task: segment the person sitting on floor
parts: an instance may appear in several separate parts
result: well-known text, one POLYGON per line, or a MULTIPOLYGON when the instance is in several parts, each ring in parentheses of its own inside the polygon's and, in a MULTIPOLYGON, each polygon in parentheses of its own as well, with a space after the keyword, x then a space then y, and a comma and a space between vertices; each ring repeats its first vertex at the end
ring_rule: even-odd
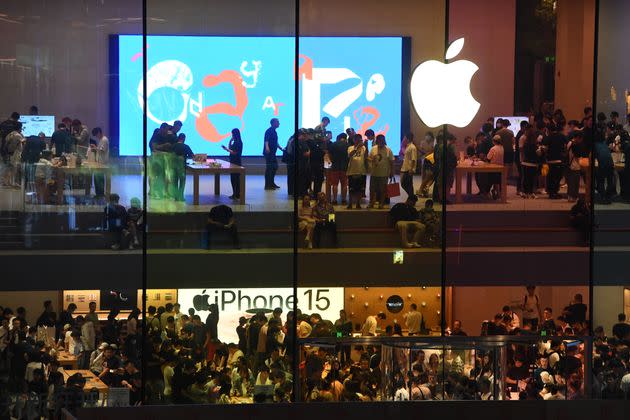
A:
POLYGON ((334 246, 337 246, 337 231, 335 219, 335 212, 333 206, 328 201, 325 193, 320 191, 317 195, 317 201, 312 211, 312 217, 315 221, 314 232, 314 241, 316 246, 319 247, 320 243, 321 233, 324 230, 328 231, 332 234, 334 246))
POLYGON ((419 220, 425 227, 425 235, 426 239, 429 244, 434 244, 435 246, 439 246, 440 229, 440 215, 434 210, 433 205, 433 200, 425 200, 425 206, 419 212, 419 220))
POLYGON ((418 198, 414 195, 410 195, 404 203, 399 203, 393 206, 390 211, 390 217, 394 226, 400 233, 402 246, 406 248, 421 247, 421 241, 424 235, 426 228, 419 220, 419 212, 414 208, 418 198), (413 239, 409 243, 409 237, 410 233, 413 239))
POLYGON ((131 206, 127 211, 128 219, 127 225, 131 236, 132 243, 129 246, 131 250, 135 246, 139 246, 138 231, 142 229, 143 221, 143 211, 140 199, 135 197, 130 200, 131 206))
POLYGON ((208 217, 207 228, 207 232, 208 240, 207 249, 211 249, 212 237, 218 233, 223 232, 228 233, 232 239, 234 248, 240 248, 236 223, 232 209, 225 205, 218 205, 211 209, 208 217))
POLYGON ((109 233, 111 245, 110 245, 113 250, 121 249, 124 238, 128 235, 128 231, 126 230, 127 224, 127 212, 124 206, 119 204, 120 196, 114 193, 110 195, 108 203, 104 211, 104 223, 103 230, 109 233))
POLYGON ((306 245, 310 250, 312 247, 313 233, 315 226, 316 222, 312 215, 312 210, 310 206, 310 197, 307 195, 302 198, 302 205, 298 211, 298 225, 299 231, 305 231, 305 241, 306 245))

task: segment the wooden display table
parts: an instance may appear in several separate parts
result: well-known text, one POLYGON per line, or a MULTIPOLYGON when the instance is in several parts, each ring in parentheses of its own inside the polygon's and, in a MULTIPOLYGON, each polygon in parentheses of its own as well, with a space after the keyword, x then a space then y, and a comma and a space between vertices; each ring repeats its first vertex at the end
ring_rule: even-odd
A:
POLYGON ((202 175, 214 175, 214 195, 220 195, 220 174, 239 174, 240 190, 240 199, 239 204, 245 205, 246 183, 245 168, 222 160, 209 160, 205 163, 194 163, 186 165, 186 172, 193 175, 193 205, 199 205, 199 177, 202 175))
POLYGON ((492 164, 480 161, 463 160, 459 162, 456 168, 455 175, 455 203, 463 203, 462 192, 462 178, 465 173, 467 176, 467 194, 472 194, 472 173, 501 173, 501 192, 500 203, 507 203, 507 185, 508 167, 502 165, 492 164))

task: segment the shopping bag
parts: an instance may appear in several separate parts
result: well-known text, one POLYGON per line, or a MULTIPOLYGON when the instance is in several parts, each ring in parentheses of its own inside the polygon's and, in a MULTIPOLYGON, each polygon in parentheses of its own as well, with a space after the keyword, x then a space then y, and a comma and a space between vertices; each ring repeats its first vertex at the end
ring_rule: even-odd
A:
POLYGON ((389 198, 396 197, 400 196, 400 184, 394 179, 396 178, 391 178, 388 183, 387 186, 387 195, 389 198))

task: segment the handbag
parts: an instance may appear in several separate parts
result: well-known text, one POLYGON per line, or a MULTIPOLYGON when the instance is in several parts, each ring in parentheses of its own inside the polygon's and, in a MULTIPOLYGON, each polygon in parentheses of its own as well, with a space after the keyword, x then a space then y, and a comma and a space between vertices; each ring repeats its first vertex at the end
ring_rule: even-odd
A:
POLYGON ((400 196, 400 184, 396 181, 395 177, 391 177, 387 185, 387 197, 391 198, 400 196))

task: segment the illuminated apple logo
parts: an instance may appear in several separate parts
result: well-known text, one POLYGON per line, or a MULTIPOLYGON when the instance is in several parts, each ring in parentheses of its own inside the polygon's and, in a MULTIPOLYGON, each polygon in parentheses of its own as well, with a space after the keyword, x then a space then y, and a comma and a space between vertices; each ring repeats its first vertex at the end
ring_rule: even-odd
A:
MULTIPOLYGON (((479 111, 480 103, 475 100, 470 91, 470 82, 474 74, 478 70, 478 66, 471 61, 459 60, 452 63, 443 63, 435 60, 431 60, 422 63, 415 68, 411 77, 410 92, 413 105, 417 114, 427 126, 433 128, 447 123, 458 127, 466 127, 479 111)), ((446 61, 458 55, 464 45, 464 37, 453 42, 449 47, 445 55, 446 61)))
POLYGON ((209 310, 210 305, 208 301, 209 296, 205 294, 206 290, 204 288, 201 295, 195 295, 193 298, 193 306, 196 311, 205 311, 209 310))

